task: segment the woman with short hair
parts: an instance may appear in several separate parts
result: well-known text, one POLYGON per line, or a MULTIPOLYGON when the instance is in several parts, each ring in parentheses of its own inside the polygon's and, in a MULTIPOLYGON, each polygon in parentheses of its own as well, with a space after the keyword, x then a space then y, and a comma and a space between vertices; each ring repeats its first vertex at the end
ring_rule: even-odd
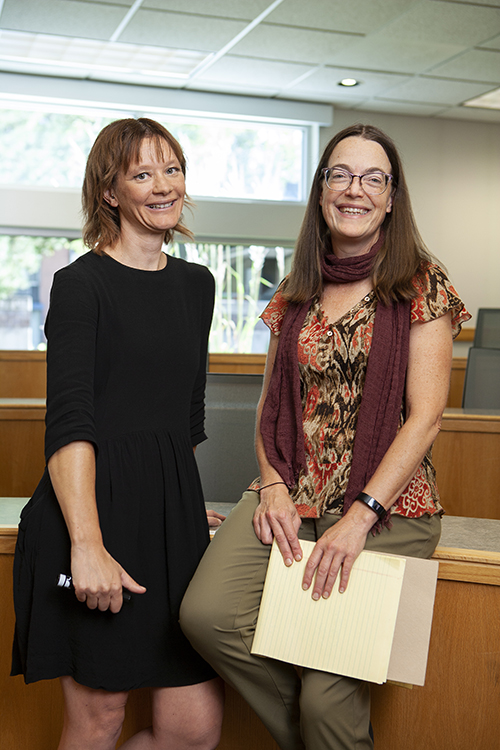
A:
MULTIPOLYGON (((129 690, 150 687, 153 713, 152 725, 121 746, 130 750, 170 748, 213 750, 219 741, 222 708, 221 687, 213 671, 191 647, 178 626, 178 612, 182 596, 209 540, 207 518, 193 448, 204 439, 204 396, 208 339, 214 299, 214 281, 208 269, 165 254, 163 244, 172 240, 175 231, 191 236, 181 222, 186 196, 184 155, 176 139, 159 123, 145 118, 114 121, 100 132, 88 158, 83 190, 84 240, 91 251, 55 274, 46 324, 48 381, 47 392, 46 471, 30 502, 22 511, 14 567, 16 622, 12 674, 23 673, 27 683, 59 676, 65 701, 65 719, 59 750, 112 750, 120 735, 129 690), (71 575, 74 593, 55 586, 59 574, 71 575)), ((221 517, 211 513, 211 522, 218 525, 221 517)))

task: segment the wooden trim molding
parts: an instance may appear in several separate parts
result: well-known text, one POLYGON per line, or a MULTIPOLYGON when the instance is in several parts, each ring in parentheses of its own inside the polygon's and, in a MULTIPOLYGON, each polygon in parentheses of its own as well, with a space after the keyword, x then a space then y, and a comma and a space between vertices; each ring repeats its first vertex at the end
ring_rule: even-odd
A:
POLYGON ((493 585, 500 586, 500 553, 494 552, 470 550, 455 548, 437 547, 432 558, 439 560, 439 567, 438 578, 442 580, 458 581, 493 585))
POLYGON ((209 372, 234 373, 259 374, 264 372, 266 358, 266 354, 244 354, 222 353, 211 353, 209 356, 209 372))
POLYGON ((465 371, 467 366, 467 357, 454 357, 452 363, 452 369, 454 370, 461 371, 465 371))
POLYGON ((500 412, 495 410, 489 412, 479 413, 457 408, 447 408, 444 413, 441 428, 441 432, 468 432, 491 433, 500 433, 500 412))
POLYGON ((474 340, 475 332, 475 328, 465 327, 467 328, 462 328, 458 336, 456 337, 455 342, 466 343, 472 343, 474 340))
POLYGON ((0 362, 7 361, 13 361, 30 362, 28 361, 44 362, 46 358, 46 354, 45 351, 31 350, 0 350, 0 362))
POLYGON ((0 526, 0 554, 13 554, 15 549, 18 531, 18 526, 9 527, 5 526, 0 526))

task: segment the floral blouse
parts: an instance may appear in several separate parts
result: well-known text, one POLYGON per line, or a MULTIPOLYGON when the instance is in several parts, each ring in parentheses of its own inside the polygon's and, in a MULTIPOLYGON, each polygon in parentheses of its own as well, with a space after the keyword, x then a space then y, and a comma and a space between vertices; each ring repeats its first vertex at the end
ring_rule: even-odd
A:
MULTIPOLYGON (((307 472, 301 471, 297 484, 290 493, 300 516, 316 518, 326 513, 342 514, 344 496, 349 478, 356 424, 362 396, 377 304, 373 290, 334 324, 329 323, 323 312, 318 299, 314 300, 304 322, 298 341, 298 356, 300 373, 307 472)), ((414 280, 418 294, 411 302, 411 322, 428 322, 451 311, 453 338, 460 332, 461 324, 471 318, 443 270, 433 263, 425 263, 425 280, 414 280)), ((442 511, 431 456, 430 448, 411 481, 391 509, 392 513, 414 518, 442 511)), ((278 289, 261 317, 275 335, 279 335, 282 323, 288 304, 278 289)), ((250 489, 258 489, 260 480, 255 480, 250 489)), ((404 422, 404 404, 402 404, 400 424, 404 422)))

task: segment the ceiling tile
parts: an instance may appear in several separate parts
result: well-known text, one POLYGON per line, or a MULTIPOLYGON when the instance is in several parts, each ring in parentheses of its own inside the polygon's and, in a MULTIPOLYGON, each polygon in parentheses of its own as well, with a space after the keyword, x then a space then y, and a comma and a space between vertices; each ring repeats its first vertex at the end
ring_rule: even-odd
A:
POLYGON ((458 4, 465 4, 473 6, 475 5, 480 6, 490 6, 500 7, 500 0, 434 0, 440 2, 447 2, 451 4, 457 3, 458 4))
POLYGON ((500 84, 500 51, 482 50, 472 49, 445 63, 437 66, 428 71, 430 74, 442 77, 453 78, 465 80, 498 83, 500 84))
POLYGON ((471 121, 476 121, 500 123, 500 110, 472 108, 466 107, 452 107, 454 108, 449 108, 439 115, 439 117, 445 117, 451 119, 457 119, 471 121))
POLYGON ((171 0, 143 0, 142 9, 152 9, 166 11, 172 11, 231 19, 240 19, 248 22, 251 21, 263 12, 270 4, 272 0, 210 0, 210 3, 205 0, 171 0))
POLYGON ((300 97, 303 93, 324 92, 329 91, 336 101, 351 101, 370 98, 405 82, 409 80, 407 76, 379 73, 353 68, 336 68, 328 66, 317 69, 304 80, 287 89, 291 95, 300 97), (353 87, 345 87, 337 85, 344 78, 354 78, 361 83, 353 87))
POLYGON ((500 29, 500 10, 484 7, 480 8, 426 0, 412 6, 407 12, 388 24, 382 29, 355 43, 342 56, 338 55, 334 62, 340 65, 355 65, 359 67, 398 72, 423 72, 466 50, 470 46, 490 38, 500 29))
POLYGON ((468 99, 486 92, 491 89, 491 85, 448 80, 426 77, 416 77, 407 82, 395 87, 384 95, 384 99, 393 99, 426 104, 457 105, 468 99))
POLYGON ((194 80, 199 81, 211 81, 215 83, 230 82, 241 84, 250 82, 252 86, 264 87, 277 92, 296 79, 310 70, 310 66, 270 61, 263 61, 252 58, 246 58, 227 55, 219 60, 207 70, 194 80))
POLYGON ((360 108, 364 111, 377 113, 377 112, 393 114, 429 117, 435 116, 444 110, 442 106, 430 105, 408 102, 391 101, 380 99, 376 99, 369 102, 365 102, 360 108))
POLYGON ((166 76, 156 76, 153 74, 147 76, 134 72, 125 74, 117 72, 118 73, 102 74, 98 72, 92 72, 84 77, 85 79, 103 81, 134 84, 146 87, 164 88, 167 91, 171 89, 183 88, 185 84, 185 79, 173 78, 166 76))
POLYGON ((182 88, 190 90, 215 93, 251 96, 266 98, 275 97, 277 92, 273 87, 254 85, 253 81, 250 84, 246 81, 242 83, 231 81, 203 81, 196 78, 191 84, 187 84, 182 88))
POLYGON ((417 0, 347 0, 316 0, 312 1, 296 0, 286 0, 271 13, 266 20, 272 23, 296 26, 302 28, 359 33, 367 34, 383 26, 406 11, 410 7, 418 4, 417 0))
POLYGON ((441 2, 434 0, 425 0, 417 4, 406 13, 386 27, 385 31, 391 36, 402 39, 424 42, 465 46, 475 45, 494 35, 500 33, 500 9, 488 7, 476 7, 464 4, 441 2))
POLYGON ((477 46, 481 48, 486 49, 500 50, 500 34, 487 40, 477 46))
POLYGON ((24 31, 72 36, 86 37, 90 39, 109 39, 124 17, 128 9, 124 6, 98 5, 85 2, 61 0, 45 0, 41 2, 37 0, 5 0, 0 19, 1 28, 24 31))
POLYGON ((431 66, 441 63, 465 50, 463 46, 450 44, 443 44, 402 39, 392 36, 385 30, 355 42, 339 54, 334 56, 331 63, 340 66, 349 66, 367 69, 404 74, 420 73, 425 71, 431 66))
POLYGON ((232 49, 232 54, 243 55, 285 61, 302 62, 307 64, 318 63, 327 63, 352 43, 353 37, 348 34, 340 34, 326 31, 302 30, 295 28, 268 25, 264 23, 255 28, 232 49))
MULTIPOLYGON (((128 11, 135 1, 136 0, 77 0, 82 3, 86 3, 90 5, 116 5, 126 9, 125 13, 128 11)), ((75 0, 64 0, 67 4, 70 13, 71 11, 71 4, 75 0)), ((50 2, 50 0, 47 1, 50 2)))
POLYGON ((165 12, 140 9, 125 28, 119 39, 120 42, 163 46, 193 50, 216 51, 227 43, 245 28, 246 22, 190 15, 182 13, 165 12))
POLYGON ((366 99, 361 96, 352 96, 348 102, 340 98, 336 99, 334 94, 329 90, 317 90, 309 91, 305 90, 297 92, 292 88, 282 90, 277 94, 277 98, 284 99, 292 99, 298 101, 305 101, 318 102, 330 104, 337 106, 342 105, 349 109, 362 104, 366 99))

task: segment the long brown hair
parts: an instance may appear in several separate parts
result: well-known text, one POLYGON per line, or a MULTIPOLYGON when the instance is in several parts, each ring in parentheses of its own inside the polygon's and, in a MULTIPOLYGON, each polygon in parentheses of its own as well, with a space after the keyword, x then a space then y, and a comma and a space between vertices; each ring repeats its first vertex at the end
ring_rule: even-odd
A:
POLYGON ((320 197, 323 187, 323 168, 327 167, 332 152, 341 141, 352 136, 376 142, 383 148, 391 164, 393 178, 392 183, 392 211, 386 214, 382 227, 385 233, 384 244, 378 253, 372 272, 372 280, 377 297, 385 304, 394 299, 411 299, 416 294, 412 279, 420 274, 422 261, 432 259, 421 237, 415 222, 401 160, 394 142, 382 131, 371 125, 355 124, 339 132, 327 145, 316 170, 304 218, 296 245, 291 272, 283 287, 284 296, 288 301, 302 303, 322 293, 321 257, 331 251, 331 237, 320 206, 320 197))
MULTIPOLYGON (((127 171, 133 161, 139 161, 141 146, 144 140, 151 139, 160 158, 163 154, 166 146, 172 150, 179 162, 184 176, 186 172, 186 160, 180 145, 174 137, 158 122, 145 118, 128 118, 115 121, 106 126, 99 134, 91 150, 87 161, 82 193, 82 211, 84 219, 83 240, 86 246, 97 254, 101 254, 106 247, 112 247, 119 238, 121 229, 118 208, 110 206, 104 199, 106 191, 111 190, 118 173, 127 171)), ((165 232, 164 243, 171 242, 175 231, 193 239, 192 233, 179 222, 175 227, 165 232)), ((192 205, 186 195, 184 202, 187 206, 192 205)))

